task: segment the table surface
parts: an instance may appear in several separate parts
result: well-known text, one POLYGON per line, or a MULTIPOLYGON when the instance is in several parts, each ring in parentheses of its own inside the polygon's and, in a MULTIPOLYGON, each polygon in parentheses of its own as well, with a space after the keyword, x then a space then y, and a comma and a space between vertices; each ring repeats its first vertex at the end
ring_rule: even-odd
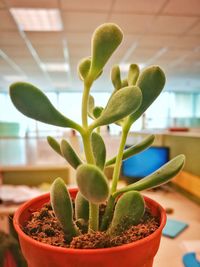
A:
MULTIPOLYGON (((144 193, 146 195, 160 203, 164 208, 173 208, 174 210, 173 214, 167 216, 169 218, 182 221, 190 225, 180 234, 180 235, 173 239, 166 237, 162 236, 159 250, 155 258, 153 267, 183 267, 182 261, 182 257, 184 253, 189 252, 184 247, 183 242, 188 241, 200 241, 200 206, 197 204, 191 201, 184 196, 179 193, 175 192, 174 189, 169 189, 171 190, 167 192, 159 191, 154 192, 150 191, 144 193)), ((200 261, 200 247, 199 247, 197 256, 200 261)))

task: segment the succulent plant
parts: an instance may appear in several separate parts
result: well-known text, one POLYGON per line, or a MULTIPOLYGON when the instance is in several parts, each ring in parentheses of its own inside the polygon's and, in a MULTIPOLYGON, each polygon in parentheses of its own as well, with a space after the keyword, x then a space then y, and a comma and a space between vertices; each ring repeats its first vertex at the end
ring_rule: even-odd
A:
POLYGON ((150 188, 155 187, 167 182, 172 178, 182 169, 185 159, 184 155, 179 155, 170 161, 155 172, 137 182, 118 190, 117 186, 120 174, 121 165, 123 160, 148 148, 154 142, 154 135, 150 136, 128 149, 124 150, 128 134, 131 126, 147 109, 159 95, 163 89, 165 84, 165 75, 162 69, 158 66, 151 66, 141 71, 137 64, 131 64, 126 78, 122 80, 119 66, 115 65, 111 71, 111 78, 114 89, 105 108, 101 107, 95 106, 95 101, 90 93, 91 87, 95 81, 102 73, 105 65, 113 53, 121 43, 123 36, 121 29, 116 25, 112 23, 105 23, 98 27, 93 34, 92 41, 91 56, 81 60, 78 66, 78 74, 84 85, 82 101, 82 126, 62 114, 54 107, 42 91, 29 83, 21 82, 14 83, 10 87, 10 93, 11 99, 17 109, 27 116, 36 120, 57 126, 71 128, 79 132, 82 138, 85 155, 85 160, 81 159, 70 145, 67 140, 63 139, 60 143, 52 137, 47 138, 49 145, 60 155, 67 160, 70 165, 76 170, 76 178, 79 191, 75 200, 75 213, 73 210, 72 202, 66 186, 61 178, 56 178, 52 186, 50 194, 52 206, 67 238, 70 241, 73 237, 81 234, 81 230, 78 226, 83 223, 87 226, 88 232, 102 230, 106 231, 111 235, 120 234, 121 225, 123 224, 123 229, 139 222, 144 214, 145 204, 140 191, 150 188), (106 159, 106 148, 103 139, 100 134, 100 126, 115 123, 121 127, 121 139, 117 155, 110 159, 106 159), (104 172, 105 168, 110 165, 114 165, 114 170, 112 180, 110 186, 104 172), (99 224, 99 205, 107 201, 107 206, 100 225, 99 224), (92 118, 92 123, 88 124, 88 117, 92 118))

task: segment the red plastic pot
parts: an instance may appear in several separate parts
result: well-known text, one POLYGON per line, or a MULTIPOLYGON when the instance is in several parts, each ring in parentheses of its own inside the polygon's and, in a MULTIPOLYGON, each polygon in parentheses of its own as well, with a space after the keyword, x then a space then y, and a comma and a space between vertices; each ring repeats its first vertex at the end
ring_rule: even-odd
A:
MULTIPOLYGON (((34 240, 28 236, 22 231, 21 227, 30 217, 32 212, 40 208, 45 203, 49 202, 49 194, 45 194, 27 202, 20 207, 16 212, 14 216, 14 226, 18 234, 22 251, 23 254, 28 263, 28 267, 102 267, 120 267, 124 266, 135 267, 152 267, 154 257, 159 247, 162 230, 166 222, 166 215, 164 209, 156 202, 149 198, 145 197, 145 201, 152 213, 160 218, 160 227, 151 235, 145 238, 135 242, 117 247, 101 249, 69 249, 51 246, 34 240)), ((75 189, 71 189, 70 193, 73 199, 78 191, 75 189)))

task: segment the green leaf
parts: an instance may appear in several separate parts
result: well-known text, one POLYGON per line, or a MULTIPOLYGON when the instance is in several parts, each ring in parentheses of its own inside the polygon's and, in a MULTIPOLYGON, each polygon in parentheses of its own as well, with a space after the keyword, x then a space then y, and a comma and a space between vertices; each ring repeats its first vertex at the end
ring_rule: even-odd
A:
POLYGON ((121 82, 120 69, 118 65, 114 65, 112 68, 111 74, 111 78, 113 85, 116 91, 117 90, 118 90, 122 87, 121 82))
POLYGON ((107 179, 104 174, 99 168, 94 165, 88 164, 84 164, 80 166, 79 166, 77 170, 76 177, 78 186, 81 193, 88 201, 94 204, 98 204, 104 202, 108 197, 109 193, 109 189, 107 179))
POLYGON ((137 86, 141 89, 143 98, 142 99, 142 103, 138 110, 129 117, 129 125, 131 124, 139 118, 153 102, 156 99, 163 89, 165 84, 165 75, 161 68, 157 66, 152 66, 147 68, 140 74, 140 75, 137 81, 137 86))
POLYGON ((121 84, 122 88, 129 86, 128 85, 128 81, 129 80, 126 79, 122 80, 121 84))
POLYGON ((98 27, 95 31, 92 38, 92 49, 91 66, 90 70, 89 75, 92 80, 95 80, 98 75, 102 70, 104 66, 110 57, 119 45, 123 39, 123 35, 121 30, 116 24, 112 23, 105 23, 98 27))
MULTIPOLYGON (((80 62, 78 66, 78 73, 81 80, 85 80, 87 77, 90 69, 91 63, 91 57, 85 57, 87 58, 83 58, 80 62)), ((96 79, 99 78, 99 75, 100 77, 103 71, 101 71, 96 78, 96 79)))
POLYGON ((76 220, 82 219, 87 222, 89 218, 89 203, 83 196, 80 192, 78 192, 75 199, 75 216, 76 220))
POLYGON ((171 160, 163 166, 156 171, 144 178, 138 181, 119 190, 112 195, 116 197, 122 193, 134 190, 140 191, 156 187, 161 185, 167 182, 180 172, 184 165, 185 161, 185 156, 181 154, 171 160))
POLYGON ((93 113, 94 118, 96 118, 100 117, 101 114, 103 110, 103 107, 97 106, 95 108, 94 106, 93 113))
POLYGON ((139 71, 139 66, 136 64, 131 64, 129 68, 128 77, 128 85, 130 86, 135 85, 139 76, 140 70, 139 71))
POLYGON ((132 87, 126 87, 121 90, 118 91, 114 94, 113 94, 109 100, 107 105, 101 115, 97 120, 93 122, 92 128, 94 128, 98 126, 110 124, 119 120, 127 116, 137 110, 141 104, 142 99, 142 95, 141 91, 138 87, 134 86, 130 86, 132 87))
POLYGON ((31 84, 23 82, 15 82, 10 87, 10 96, 13 103, 18 110, 28 117, 49 124, 62 127, 68 127, 76 129, 81 132, 80 126, 71 120, 62 115, 51 103, 44 93, 37 88, 31 84))
POLYGON ((145 204, 143 198, 139 192, 134 191, 130 191, 122 195, 117 202, 115 209, 114 214, 110 228, 108 229, 108 233, 111 235, 118 235, 132 226, 138 224, 144 214, 145 208, 145 204))
MULTIPOLYGON (((136 144, 125 150, 124 149, 123 156, 122 160, 124 160, 136 154, 137 154, 146 149, 152 144, 155 138, 155 136, 153 135, 151 135, 149 136, 140 142, 136 144)), ((114 164, 116 161, 116 156, 112 158, 106 162, 106 166, 108 166, 114 164)))
POLYGON ((115 124, 121 127, 122 127, 126 120, 126 118, 124 118, 120 120, 115 122, 115 124))
POLYGON ((71 145, 69 144, 67 140, 63 139, 60 146, 61 152, 63 156, 74 169, 78 169, 76 168, 83 163, 82 162, 81 160, 73 149, 71 145))
POLYGON ((55 140, 57 139, 52 138, 54 137, 48 136, 47 139, 48 143, 54 151, 58 153, 59 155, 63 156, 60 148, 60 144, 55 140))
POLYGON ((89 72, 89 71, 91 64, 91 58, 87 57, 85 58, 84 58, 79 62, 78 67, 78 73, 81 80, 85 80, 89 72))
POLYGON ((106 148, 104 142, 102 138, 98 133, 94 132, 93 131, 91 139, 92 143, 92 148, 96 163, 96 164, 99 168, 103 170, 104 168, 106 157, 106 148))
POLYGON ((51 187, 50 196, 51 204, 55 214, 62 227, 68 241, 71 241, 71 239, 79 234, 80 234, 78 229, 75 224, 73 220, 73 211, 71 199, 68 191, 66 186, 64 182, 61 178, 57 178, 53 183, 51 187))

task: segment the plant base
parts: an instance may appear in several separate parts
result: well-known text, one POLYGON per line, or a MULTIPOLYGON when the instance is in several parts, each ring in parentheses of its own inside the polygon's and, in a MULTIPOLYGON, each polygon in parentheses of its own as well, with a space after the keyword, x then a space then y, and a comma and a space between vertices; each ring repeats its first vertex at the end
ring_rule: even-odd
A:
MULTIPOLYGON (((49 193, 36 198, 22 205, 15 214, 14 219, 14 225, 17 232, 18 233, 22 251, 28 263, 29 267, 82 267, 106 267, 110 266, 115 267, 127 266, 132 267, 151 267, 153 263, 153 259, 159 247, 161 235, 161 233, 166 221, 166 217, 164 209, 159 204, 152 200, 145 197, 146 204, 150 208, 152 215, 159 217, 160 225, 158 229, 152 234, 147 237, 136 242, 117 247, 97 249, 80 249, 62 248, 48 245, 34 240, 24 233, 21 228, 30 217, 32 213, 40 208, 49 201, 49 193)), ((74 198, 78 190, 70 190, 70 195, 74 198)))

